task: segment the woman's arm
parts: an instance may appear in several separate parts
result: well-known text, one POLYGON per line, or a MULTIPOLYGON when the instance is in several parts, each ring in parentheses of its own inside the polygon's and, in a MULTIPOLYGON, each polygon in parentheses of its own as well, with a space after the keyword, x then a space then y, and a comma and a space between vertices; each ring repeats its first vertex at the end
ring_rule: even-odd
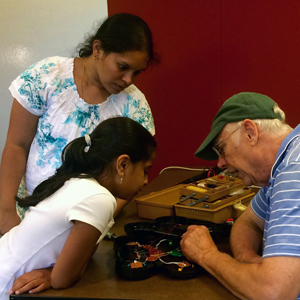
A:
POLYGON ((20 220, 16 212, 16 203, 14 198, 17 194, 19 185, 26 168, 27 159, 31 143, 36 133, 36 130, 39 117, 34 115, 29 112, 15 99, 14 100, 10 116, 10 120, 6 143, 3 153, 1 162, 0 185, 0 233, 3 234, 9 231, 13 227, 19 224, 20 220))
POLYGON ((51 276, 51 286, 56 289, 69 287, 81 277, 84 272, 88 262, 95 251, 95 245, 101 234, 101 232, 93 226, 83 222, 75 221, 74 225, 58 259, 52 271, 51 276))

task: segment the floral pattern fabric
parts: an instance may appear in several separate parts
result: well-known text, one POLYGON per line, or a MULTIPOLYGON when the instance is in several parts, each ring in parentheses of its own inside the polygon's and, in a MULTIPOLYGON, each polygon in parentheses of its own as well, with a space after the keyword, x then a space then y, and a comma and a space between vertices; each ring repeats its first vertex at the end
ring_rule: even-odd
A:
POLYGON ((107 98, 106 102, 96 105, 92 105, 85 102, 79 95, 73 78, 74 58, 56 57, 49 57, 33 65, 14 80, 9 88, 13 97, 29 112, 39 117, 36 134, 30 148, 27 164, 25 178, 26 185, 20 185, 19 196, 26 196, 26 188, 30 195, 36 186, 42 181, 53 175, 55 171, 61 164, 61 154, 64 147, 75 138, 83 136, 87 133, 91 133, 99 123, 111 117, 120 116, 126 116, 140 123, 154 135, 155 133, 154 123, 150 107, 144 95, 136 86, 132 85, 127 88, 118 94, 114 94, 107 98))

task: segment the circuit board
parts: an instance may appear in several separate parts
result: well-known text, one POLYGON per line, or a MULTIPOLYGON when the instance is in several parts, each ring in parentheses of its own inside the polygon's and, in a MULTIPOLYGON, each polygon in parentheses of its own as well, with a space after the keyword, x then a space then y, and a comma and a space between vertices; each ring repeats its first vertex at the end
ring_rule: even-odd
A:
POLYGON ((115 268, 117 274, 124 279, 133 280, 140 280, 148 278, 159 272, 175 278, 185 279, 194 278, 200 275, 203 269, 199 266, 187 260, 181 250, 180 245, 181 236, 191 224, 207 226, 214 240, 229 236, 231 226, 227 224, 215 224, 208 222, 202 222, 198 220, 192 220, 182 217, 163 217, 155 220, 155 222, 138 222, 126 224, 124 229, 128 236, 117 237, 114 241, 114 247, 116 259, 115 268))

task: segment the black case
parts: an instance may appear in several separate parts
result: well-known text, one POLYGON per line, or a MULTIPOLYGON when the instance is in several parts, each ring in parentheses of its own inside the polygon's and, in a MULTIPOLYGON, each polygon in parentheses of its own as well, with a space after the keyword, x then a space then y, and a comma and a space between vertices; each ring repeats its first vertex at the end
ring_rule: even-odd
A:
POLYGON ((182 253, 180 247, 180 242, 182 234, 186 231, 189 225, 203 225, 208 228, 215 242, 221 238, 228 238, 231 227, 229 224, 217 224, 205 221, 188 219, 184 217, 169 216, 157 218, 154 222, 142 222, 128 223, 123 227, 127 235, 118 237, 114 239, 114 249, 116 258, 115 267, 116 273, 122 278, 130 280, 140 280, 148 278, 159 272, 163 273, 174 278, 183 279, 187 279, 194 278, 200 275, 203 270, 200 266, 190 262, 187 259, 182 253), (154 261, 146 261, 146 257, 150 255, 147 249, 143 248, 143 245, 150 245, 164 252, 171 253, 154 261), (141 263, 142 267, 132 269, 131 265, 134 261, 141 263), (174 263, 181 263, 187 262, 191 265, 183 267, 174 263))

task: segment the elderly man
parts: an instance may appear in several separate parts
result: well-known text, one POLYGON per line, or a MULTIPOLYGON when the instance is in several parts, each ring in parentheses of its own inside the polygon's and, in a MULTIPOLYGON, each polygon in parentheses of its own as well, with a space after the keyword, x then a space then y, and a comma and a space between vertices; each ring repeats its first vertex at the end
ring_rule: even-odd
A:
POLYGON ((208 160, 218 159, 218 167, 226 168, 244 181, 246 185, 254 184, 262 187, 245 211, 237 220, 233 226, 230 241, 234 258, 226 254, 219 252, 212 240, 206 226, 190 226, 187 231, 182 237, 181 246, 184 254, 192 261, 200 265, 214 276, 235 295, 242 299, 256 299, 260 300, 277 299, 284 300, 300 299, 300 145, 300 126, 293 129, 284 122, 285 115, 273 100, 264 95, 246 92, 235 95, 227 100, 222 106, 213 121, 210 133, 195 153, 197 157, 208 160))

